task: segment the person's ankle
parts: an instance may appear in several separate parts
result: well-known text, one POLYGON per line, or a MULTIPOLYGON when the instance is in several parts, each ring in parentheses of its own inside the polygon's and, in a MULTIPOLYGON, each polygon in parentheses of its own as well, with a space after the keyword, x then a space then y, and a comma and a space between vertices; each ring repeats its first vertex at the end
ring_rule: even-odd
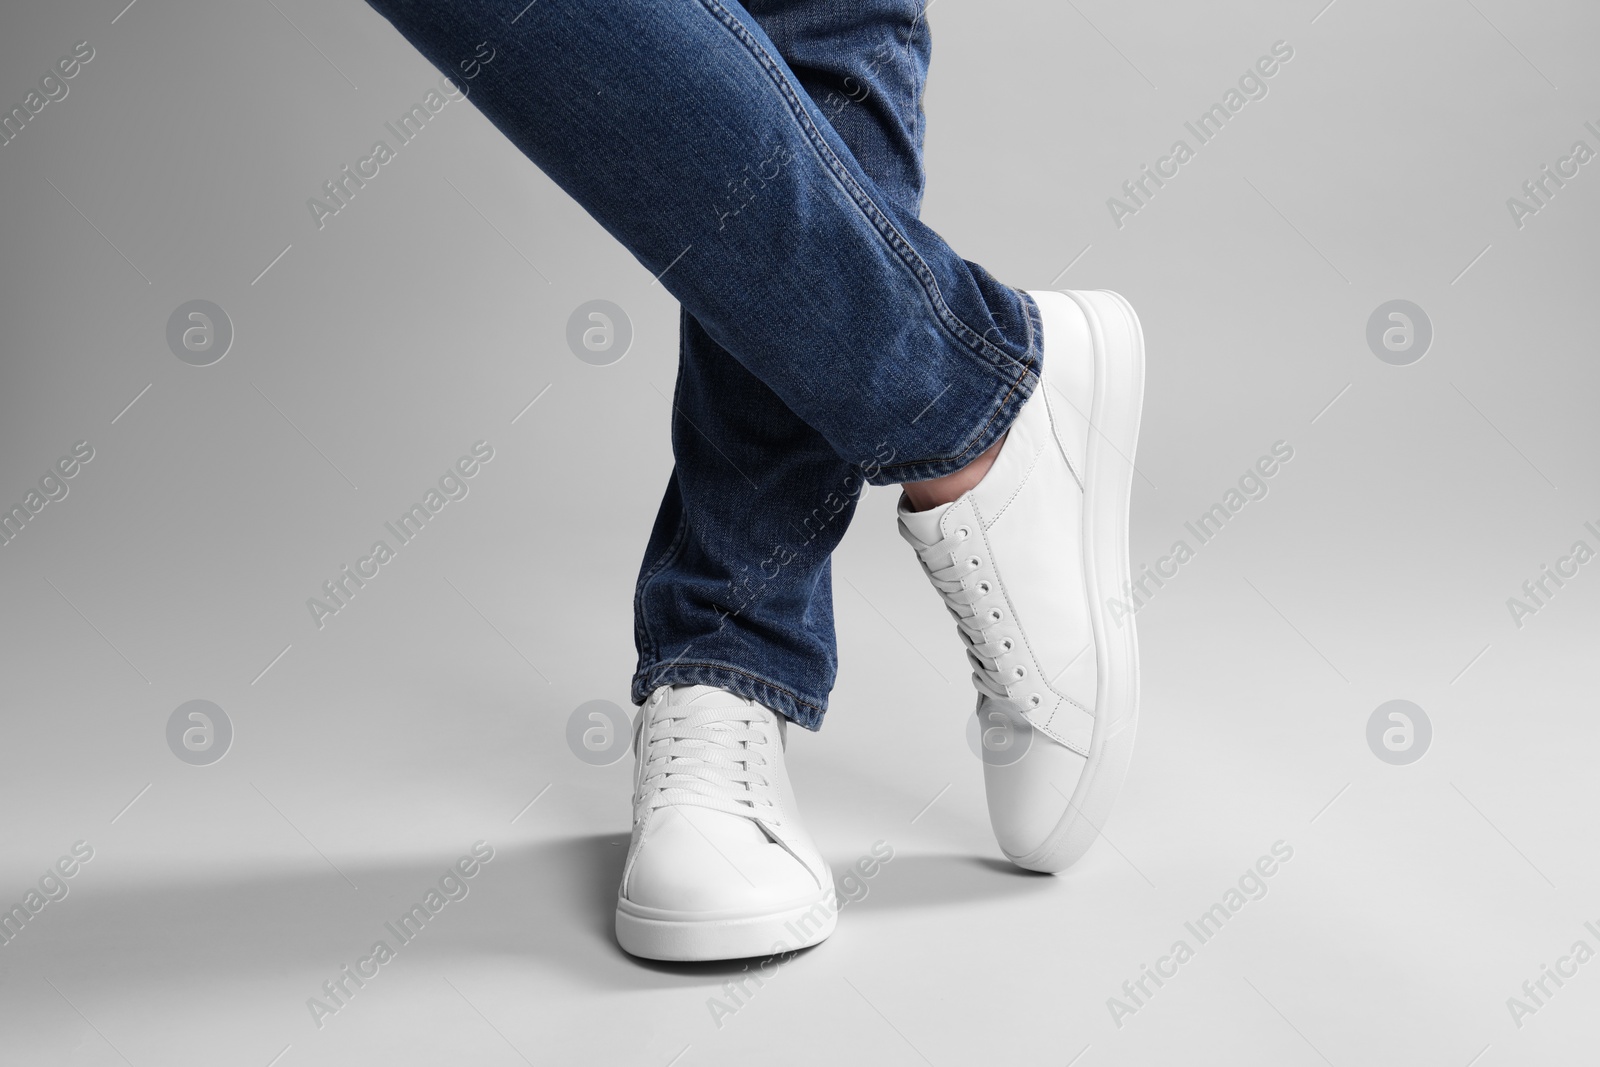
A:
POLYGON ((953 502, 980 482, 993 465, 1006 436, 1002 435, 993 445, 964 467, 948 475, 928 480, 902 483, 902 488, 912 511, 921 512, 953 502))

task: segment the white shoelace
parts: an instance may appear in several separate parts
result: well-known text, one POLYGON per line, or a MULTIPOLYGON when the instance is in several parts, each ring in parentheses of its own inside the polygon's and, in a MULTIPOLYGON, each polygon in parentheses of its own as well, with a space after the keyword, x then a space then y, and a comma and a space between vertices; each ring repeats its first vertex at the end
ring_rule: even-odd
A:
POLYGON ((654 716, 644 723, 646 771, 635 807, 636 821, 655 809, 670 805, 692 805, 777 824, 778 812, 771 779, 766 773, 772 743, 762 710, 750 707, 683 705, 647 705, 643 713, 654 716))
MULTIPOLYGON (((964 525, 932 545, 915 546, 922 566, 956 621, 973 670, 972 681, 977 691, 998 700, 1010 699, 1012 693, 1028 676, 1027 666, 1011 660, 1016 641, 1006 624, 1007 612, 996 592, 993 581, 984 577, 969 584, 967 580, 985 568, 982 555, 968 548, 971 530, 964 525)), ((1040 698, 1035 694, 1028 698, 1027 704, 1036 706, 1040 698)))

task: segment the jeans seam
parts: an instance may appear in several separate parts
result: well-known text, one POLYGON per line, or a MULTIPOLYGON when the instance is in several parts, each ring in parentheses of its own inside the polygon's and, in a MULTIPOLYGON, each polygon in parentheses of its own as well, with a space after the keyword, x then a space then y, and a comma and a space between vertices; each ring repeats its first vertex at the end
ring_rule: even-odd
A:
MULTIPOLYGON (((654 565, 640 577, 636 589, 634 609, 636 624, 636 634, 639 641, 641 658, 659 659, 659 647, 649 627, 644 601, 648 585, 663 571, 680 557, 688 538, 688 516, 680 501, 679 516, 672 540, 654 565)), ((684 373, 683 360, 680 359, 674 386, 674 397, 681 386, 684 373)), ((680 313, 680 352, 684 341, 685 325, 683 315, 680 313)))
POLYGON ((700 0, 701 5, 724 26, 761 66, 780 93, 813 151, 873 229, 919 284, 941 327, 967 351, 987 361, 993 369, 1009 368, 1018 362, 995 347, 953 313, 943 299, 931 269, 867 193, 858 184, 817 129, 809 114, 777 64, 743 24, 716 0, 700 0))
POLYGON ((952 462, 968 455, 985 436, 993 422, 1003 412, 1037 361, 1034 354, 1037 350, 1037 329, 1034 323, 1035 312, 1031 300, 1024 295, 1024 322, 1027 339, 1027 356, 1021 363, 1021 373, 1011 384, 1006 394, 991 412, 989 417, 969 441, 961 452, 952 457, 937 459, 923 459, 882 466, 880 471, 892 471, 909 470, 944 462, 952 462))
POLYGON ((1005 409, 1029 373, 1031 362, 1023 366, 1021 373, 1011 384, 1005 396, 992 410, 989 417, 968 442, 962 451, 953 456, 918 460, 881 467, 880 471, 900 471, 940 463, 954 462, 968 456, 985 436, 989 428, 1005 409))
POLYGON ((681 511, 673 539, 654 565, 639 581, 635 599, 635 613, 642 654, 654 659, 659 657, 658 645, 649 627, 647 613, 643 608, 648 585, 667 568, 679 558, 687 541, 688 527, 687 517, 681 511))
POLYGON ((917 11, 908 30, 904 47, 905 54, 904 61, 909 68, 922 73, 923 77, 916 79, 903 113, 912 116, 913 126, 911 130, 912 142, 920 157, 924 144, 926 116, 923 106, 926 85, 925 74, 917 60, 916 48, 918 32, 927 32, 924 19, 926 5, 920 0, 910 0, 911 4, 917 11))

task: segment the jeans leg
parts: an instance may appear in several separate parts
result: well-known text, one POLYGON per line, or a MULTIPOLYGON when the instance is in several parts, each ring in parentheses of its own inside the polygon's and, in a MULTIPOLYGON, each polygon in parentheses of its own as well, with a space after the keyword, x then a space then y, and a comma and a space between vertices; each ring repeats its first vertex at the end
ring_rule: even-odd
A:
POLYGON ((956 471, 1000 437, 1037 382, 1036 312, 1026 297, 959 256, 868 176, 748 11, 731 0, 460 0, 368 0, 439 68, 451 73, 486 40, 496 53, 471 82, 471 102, 642 262, 716 340, 847 461, 864 465, 887 446, 892 459, 870 470, 875 485, 934 477, 956 471))
POLYGON ((637 703, 662 684, 710 684, 753 698, 811 729, 820 725, 837 665, 832 609, 830 556, 849 523, 864 484, 860 469, 840 459, 817 432, 800 420, 685 312, 673 425, 674 466, 646 552, 635 594, 635 641, 639 658, 631 689, 637 703))
POLYGON ((795 78, 877 187, 910 216, 919 214, 924 185, 922 96, 931 52, 931 36, 925 14, 926 3, 913 0, 746 0, 745 7, 772 41, 795 78))
MULTIPOLYGON (((838 666, 831 602, 831 554, 848 526, 865 483, 861 466, 846 461, 685 311, 682 316, 681 367, 673 417, 676 466, 656 521, 636 590, 637 702, 660 684, 712 684, 756 698, 811 729, 819 726, 838 666)), ((858 0, 849 10, 813 0, 751 0, 746 7, 868 176, 905 211, 916 215, 922 194, 921 97, 929 55, 929 35, 920 0, 858 0)))
POLYGON ((471 81, 473 103, 651 270, 684 305, 684 342, 672 436, 678 467, 667 490, 638 584, 636 700, 658 683, 707 682, 759 699, 806 727, 819 725, 835 668, 828 557, 849 520, 862 486, 938 476, 957 469, 998 439, 1038 381, 1037 312, 1026 297, 963 260, 920 222, 920 88, 928 47, 920 10, 882 0, 843 5, 755 0, 752 11, 718 0, 544 0, 534 7, 470 0, 443 7, 403 0, 369 0, 447 73, 487 41, 498 57, 471 81))

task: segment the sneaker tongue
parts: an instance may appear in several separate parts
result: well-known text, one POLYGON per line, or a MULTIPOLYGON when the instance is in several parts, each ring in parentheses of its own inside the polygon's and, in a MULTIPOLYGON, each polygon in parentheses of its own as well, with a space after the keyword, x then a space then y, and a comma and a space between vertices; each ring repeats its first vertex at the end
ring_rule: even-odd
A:
MULTIPOLYGON (((670 703, 677 708, 696 707, 710 709, 726 708, 747 711, 753 706, 765 710, 761 704, 755 704, 725 690, 710 685, 674 686, 670 703)), ((720 730, 732 730, 732 726, 725 722, 714 722, 704 725, 705 729, 720 730)))
POLYGON ((719 688, 707 685, 695 685, 675 688, 672 703, 680 705, 694 704, 703 707, 744 707, 748 704, 743 698, 719 688))
POLYGON ((941 505, 928 510, 914 512, 907 509, 906 502, 902 497, 897 513, 902 530, 924 545, 931 545, 941 540, 940 521, 951 505, 941 505))

